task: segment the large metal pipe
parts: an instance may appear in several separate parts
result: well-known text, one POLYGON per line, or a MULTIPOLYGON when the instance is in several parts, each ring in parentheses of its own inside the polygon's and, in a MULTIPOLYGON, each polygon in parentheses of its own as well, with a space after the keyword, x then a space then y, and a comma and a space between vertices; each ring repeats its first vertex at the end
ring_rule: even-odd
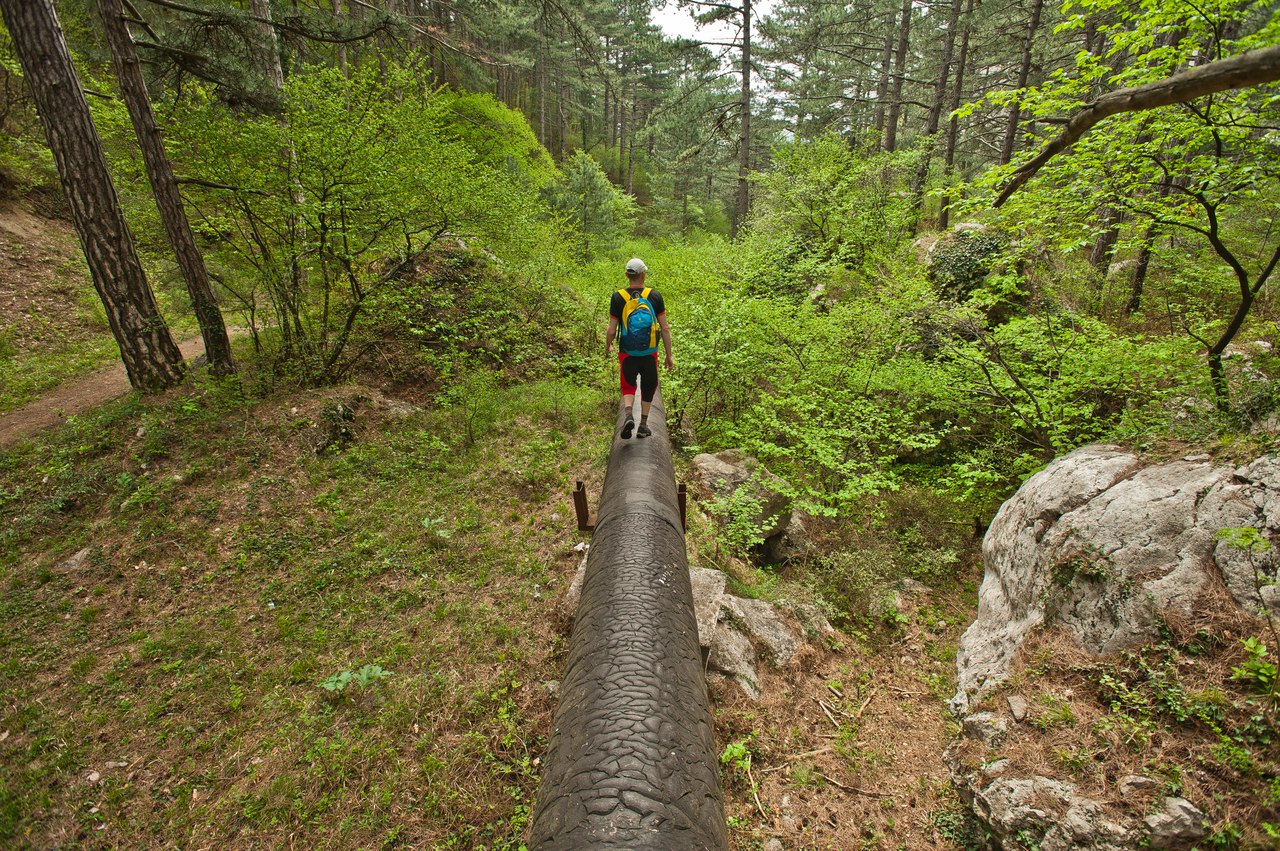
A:
POLYGON ((651 438, 614 439, 599 508, 531 830, 529 846, 537 851, 606 848, 651 849, 727 849, 727 836, 709 704, 696 627, 683 530, 661 397, 656 397, 650 417, 651 438))

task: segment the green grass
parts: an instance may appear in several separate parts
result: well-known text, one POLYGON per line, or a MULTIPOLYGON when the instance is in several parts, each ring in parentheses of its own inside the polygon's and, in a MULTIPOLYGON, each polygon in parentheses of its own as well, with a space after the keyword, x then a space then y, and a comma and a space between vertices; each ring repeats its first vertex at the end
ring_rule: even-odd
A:
POLYGON ((543 681, 558 678, 563 639, 551 627, 551 606, 574 569, 571 480, 603 476, 612 402, 600 389, 553 383, 490 392, 493 416, 466 433, 455 410, 431 409, 400 419, 358 402, 358 439, 346 451, 314 453, 315 428, 327 398, 355 399, 355 389, 245 401, 231 383, 204 385, 159 401, 120 400, 0 457, 0 732, 0 845, 177 846, 243 844, 362 847, 516 848, 529 815, 552 705, 543 681), (391 675, 333 692, 320 687, 330 677, 374 664, 391 675), (89 555, 74 569, 62 563, 85 546, 89 555))
POLYGON ((69 379, 113 363, 119 359, 119 352, 113 338, 108 335, 72 342, 60 348, 20 357, 12 351, 7 355, 0 349, 0 412, 11 411, 20 408, 69 379))

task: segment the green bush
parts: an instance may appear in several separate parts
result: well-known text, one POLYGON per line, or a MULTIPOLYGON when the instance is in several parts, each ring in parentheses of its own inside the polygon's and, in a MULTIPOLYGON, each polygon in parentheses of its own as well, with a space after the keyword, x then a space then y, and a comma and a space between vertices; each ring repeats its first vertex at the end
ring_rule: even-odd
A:
POLYGON ((414 258, 446 236, 492 253, 508 275, 542 282, 563 259, 562 243, 539 198, 536 186, 552 177, 543 152, 530 149, 529 128, 491 98, 430 92, 406 68, 369 66, 346 76, 332 68, 298 68, 286 81, 284 116, 245 117, 228 112, 208 91, 192 85, 187 94, 187 116, 171 133, 176 157, 200 182, 190 192, 193 225, 209 242, 208 258, 232 304, 275 327, 284 354, 298 366, 303 381, 334 379, 350 367, 344 356, 371 297, 399 285, 414 258))

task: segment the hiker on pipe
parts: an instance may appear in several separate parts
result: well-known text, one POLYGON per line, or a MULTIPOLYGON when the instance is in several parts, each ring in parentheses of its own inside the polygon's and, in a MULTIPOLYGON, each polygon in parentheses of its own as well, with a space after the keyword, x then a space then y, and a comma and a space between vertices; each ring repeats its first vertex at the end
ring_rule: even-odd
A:
POLYGON ((665 348, 665 366, 668 371, 674 369, 670 328, 665 313, 664 301, 659 291, 645 286, 647 266, 640 258, 633 258, 626 263, 627 287, 614 292, 611 297, 609 326, 606 336, 606 357, 611 356, 615 334, 619 345, 620 381, 625 419, 620 432, 622 439, 630 439, 633 431, 638 439, 652 434, 647 422, 653 398, 658 386, 658 336, 665 348), (638 379, 642 404, 640 422, 637 428, 632 414, 638 379))

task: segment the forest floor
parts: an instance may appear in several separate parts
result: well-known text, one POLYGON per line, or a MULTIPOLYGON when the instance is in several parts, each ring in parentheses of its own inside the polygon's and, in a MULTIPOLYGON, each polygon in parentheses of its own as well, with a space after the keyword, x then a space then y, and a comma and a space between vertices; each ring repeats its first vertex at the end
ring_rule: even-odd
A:
MULTIPOLYGON (((11 446, 18 440, 55 425, 70 417, 81 414, 130 392, 131 388, 123 362, 100 368, 82 377, 69 377, 53 388, 16 410, 0 412, 0 448, 11 446)), ((185 360, 191 360, 203 351, 203 340, 198 336, 176 341, 185 360)))
MULTIPOLYGON (((131 387, 92 287, 71 225, 64 221, 44 217, 15 202, 0 202, 0 448, 128 393, 131 387)), ((190 336, 176 342, 188 361, 204 350, 200 336, 190 336)))
POLYGON ((43 217, 14 201, 0 202, 0 412, 13 411, 29 403, 71 377, 83 375, 120 358, 100 304, 88 277, 87 269, 71 225, 65 221, 43 217))
MULTIPOLYGON (((524 386, 498 392, 496 406, 467 441, 460 411, 420 409, 358 385, 244 401, 225 386, 192 387, 155 398, 117 400, 0 454, 0 586, 0 844, 88 847, 355 847, 518 848, 534 799, 568 638, 556 606, 577 565, 569 493, 577 478, 598 494, 609 445, 612 395, 561 386, 524 386), (350 442, 318 451, 338 402, 355 411, 350 442)), ((774 838, 786 849, 955 849, 966 824, 939 755, 955 732, 944 705, 954 688, 954 643, 973 612, 954 595, 918 590, 903 597, 892 625, 829 636, 798 669, 762 671, 759 703, 723 680, 712 685, 717 751, 739 742, 752 754, 751 769, 723 766, 732 849, 761 849, 774 838)), ((731 572, 735 594, 770 599, 806 593, 780 576, 719 558, 713 526, 696 505, 690 513, 690 562, 731 572)))
MULTIPOLYGON (((355 386, 247 398, 240 385, 201 378, 157 398, 131 396, 121 367, 93 371, 116 357, 68 226, 11 207, 0 210, 0 379, 0 508, 0 845, 106 847, 331 847, 518 848, 532 807, 568 638, 556 605, 577 564, 569 487, 579 478, 598 494, 608 451, 613 392, 554 382, 516 386, 452 409, 355 386), (322 448, 339 402, 355 411, 349 442, 322 448)), ((954 690, 954 653, 959 634, 974 615, 979 567, 974 546, 944 589, 902 592, 892 618, 831 635, 795 670, 763 670, 759 703, 725 680, 711 683, 718 751, 741 743, 752 759, 722 766, 733 849, 805 849, 956 849, 975 841, 940 756, 957 731, 944 705, 954 690)), ((771 599, 810 594, 782 572, 761 571, 721 555, 714 527, 696 506, 690 513, 690 563, 729 571, 735 594, 771 599)))

